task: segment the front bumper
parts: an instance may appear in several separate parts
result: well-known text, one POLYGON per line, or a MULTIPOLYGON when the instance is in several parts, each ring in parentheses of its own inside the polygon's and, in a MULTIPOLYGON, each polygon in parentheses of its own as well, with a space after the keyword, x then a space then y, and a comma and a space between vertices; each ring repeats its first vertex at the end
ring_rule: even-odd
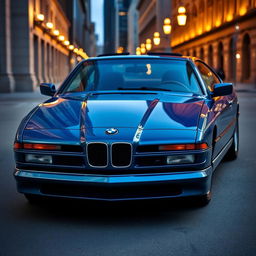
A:
POLYGON ((78 174, 56 173, 34 171, 18 169, 15 169, 14 175, 17 182, 17 188, 20 193, 47 196, 71 198, 77 198, 112 201, 161 198, 168 198, 190 196, 205 195, 210 191, 212 172, 212 168, 211 166, 205 169, 197 171, 146 174, 106 175, 78 174))

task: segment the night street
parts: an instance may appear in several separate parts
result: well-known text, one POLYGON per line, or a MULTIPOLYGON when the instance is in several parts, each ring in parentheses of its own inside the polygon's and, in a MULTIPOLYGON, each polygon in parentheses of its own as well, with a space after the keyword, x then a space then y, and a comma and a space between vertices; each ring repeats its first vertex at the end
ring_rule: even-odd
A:
POLYGON ((216 170, 213 181, 213 198, 209 205, 203 208, 191 206, 185 201, 169 200, 153 202, 92 203, 85 201, 76 201, 48 202, 37 205, 30 205, 24 197, 16 191, 15 181, 13 176, 14 160, 12 148, 15 133, 22 118, 37 104, 46 98, 36 93, 4 94, 0 95, 0 133, 1 137, 0 160, 0 256, 45 255, 85 256, 96 255, 155 255, 186 255, 207 256, 214 255, 237 256, 256 255, 256 206, 255 202, 256 190, 256 171, 255 142, 256 120, 255 116, 256 102, 256 92, 239 92, 240 108, 240 153, 238 159, 232 162, 223 162, 216 170))

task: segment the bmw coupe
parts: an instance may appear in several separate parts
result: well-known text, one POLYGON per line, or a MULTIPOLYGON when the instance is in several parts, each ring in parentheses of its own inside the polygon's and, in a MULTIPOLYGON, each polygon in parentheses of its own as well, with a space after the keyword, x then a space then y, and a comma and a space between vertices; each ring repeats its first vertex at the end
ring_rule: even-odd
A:
POLYGON ((211 184, 214 171, 223 158, 236 159, 239 145, 238 127, 239 107, 237 96, 231 83, 224 83, 215 71, 200 59, 173 54, 158 54, 138 56, 128 55, 94 57, 80 62, 56 91, 54 84, 40 84, 41 93, 51 97, 34 108, 22 121, 15 136, 14 148, 16 164, 14 174, 19 192, 24 194, 29 201, 34 201, 44 197, 58 197, 116 201, 121 200, 192 197, 204 205, 211 200, 211 184))

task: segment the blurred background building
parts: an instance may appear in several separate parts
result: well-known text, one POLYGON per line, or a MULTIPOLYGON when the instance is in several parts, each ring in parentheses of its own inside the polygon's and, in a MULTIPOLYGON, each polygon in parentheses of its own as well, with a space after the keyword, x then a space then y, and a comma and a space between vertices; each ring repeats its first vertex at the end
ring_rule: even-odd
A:
POLYGON ((96 39, 94 29, 94 25, 91 21, 90 12, 90 0, 0 0, 0 15, 1 19, 0 26, 0 92, 23 91, 33 91, 40 82, 51 82, 58 83, 63 80, 73 66, 82 59, 96 54, 96 39))
POLYGON ((166 44, 166 39, 170 50, 187 55, 195 56, 200 58, 215 68, 224 70, 226 76, 226 80, 238 83, 246 83, 255 86, 256 78, 256 0, 185 0, 181 1, 177 0, 168 1, 160 0, 139 0, 137 7, 139 14, 139 42, 138 46, 141 54, 142 44, 146 44, 146 40, 150 39, 152 43, 152 50, 157 51, 161 50, 168 51, 166 44), (163 27, 166 21, 170 25, 171 33, 165 33, 163 27), (155 31, 157 36, 154 45, 155 31))

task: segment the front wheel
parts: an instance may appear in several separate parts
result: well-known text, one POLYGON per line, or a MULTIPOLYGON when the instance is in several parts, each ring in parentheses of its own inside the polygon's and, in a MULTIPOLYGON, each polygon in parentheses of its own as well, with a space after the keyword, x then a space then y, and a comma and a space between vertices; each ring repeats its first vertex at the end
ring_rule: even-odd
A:
POLYGON ((238 121, 237 119, 236 126, 232 139, 233 137, 233 141, 232 144, 225 157, 226 160, 234 160, 238 157, 239 145, 239 126, 238 121))

